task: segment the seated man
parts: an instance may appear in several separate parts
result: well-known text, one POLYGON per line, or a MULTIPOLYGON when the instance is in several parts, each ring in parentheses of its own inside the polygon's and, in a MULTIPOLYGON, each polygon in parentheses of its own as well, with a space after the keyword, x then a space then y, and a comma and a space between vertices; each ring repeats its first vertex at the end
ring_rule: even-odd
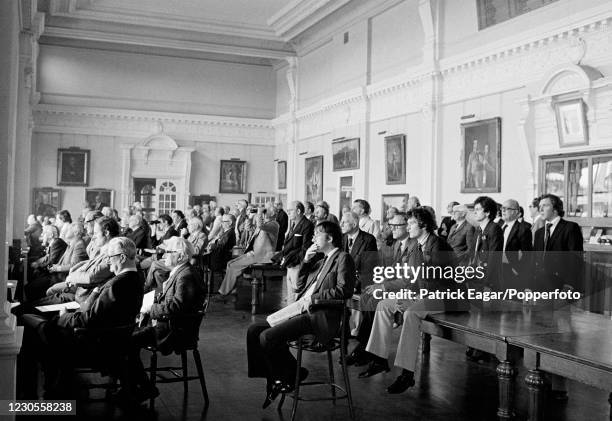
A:
POLYGON ((142 215, 135 214, 128 217, 128 229, 126 233, 126 237, 130 238, 135 244, 137 250, 145 249, 149 247, 149 237, 147 231, 145 227, 142 223, 142 215))
MULTIPOLYGON (((267 395, 263 407, 269 406, 279 393, 293 389, 297 368, 296 361, 288 348, 287 341, 294 340, 306 334, 314 334, 318 342, 326 345, 338 332, 342 315, 338 309, 324 308, 311 308, 311 304, 318 299, 344 300, 352 296, 355 280, 355 269, 353 260, 349 254, 341 250, 342 244, 342 236, 339 226, 328 221, 323 221, 315 227, 313 244, 307 249, 298 277, 298 300, 291 305, 301 310, 301 314, 272 326, 264 321, 252 324, 247 331, 248 377, 263 377, 267 379, 267 395), (317 253, 325 254, 323 259, 313 259, 317 253)), ((299 374, 302 380, 308 375, 305 369, 299 374)))
MULTIPOLYGON (((197 275, 190 263, 190 259, 193 257, 194 249, 191 243, 181 237, 173 237, 166 242, 167 246, 164 257, 165 265, 171 269, 169 278, 163 284, 161 292, 157 293, 153 291, 146 295, 140 313, 147 315, 149 319, 157 320, 156 324, 151 324, 135 332, 133 337, 137 346, 133 355, 131 366, 133 370, 132 375, 139 389, 136 396, 137 400, 144 400, 159 392, 151 386, 139 356, 140 348, 154 344, 165 356, 173 350, 178 338, 177 332, 172 330, 169 321, 165 318, 186 315, 193 315, 203 308, 206 292, 205 285, 197 275)), ((176 323, 172 326, 176 328, 176 323)))
MULTIPOLYGON (((387 388, 388 394, 400 393, 414 385, 414 373, 418 356, 417 352, 420 341, 420 323, 429 314, 462 309, 459 301, 439 299, 412 299, 400 300, 384 299, 378 303, 370 336, 366 350, 376 356, 365 371, 358 376, 367 377, 385 371, 389 371, 387 360, 390 352, 394 315, 398 311, 403 312, 404 319, 396 356, 395 365, 403 368, 402 373, 391 386, 387 388)), ((417 246, 412 248, 408 260, 408 265, 414 267, 440 267, 442 272, 447 267, 453 267, 452 250, 445 241, 434 233, 436 227, 433 215, 424 208, 417 208, 408 212, 408 231, 411 238, 417 240, 417 246)), ((411 279, 410 289, 417 292, 422 288, 432 291, 444 291, 448 288, 455 290, 460 287, 452 279, 446 280, 435 275, 435 270, 433 276, 420 276, 416 279, 411 279)), ((384 290, 383 283, 380 288, 384 290)))
POLYGON ((156 235, 153 231, 151 234, 152 248, 143 250, 147 253, 154 255, 152 256, 140 259, 139 266, 143 269, 148 269, 156 259, 155 253, 157 253, 157 248, 163 245, 166 240, 179 235, 179 231, 176 231, 172 223, 172 218, 166 214, 159 215, 157 226, 158 226, 156 235))
POLYGON ((25 328, 23 346, 20 357, 19 373, 22 398, 36 399, 36 360, 42 362, 45 374, 46 398, 69 393, 70 372, 75 360, 79 360, 83 353, 73 333, 74 328, 108 328, 125 326, 133 323, 142 305, 142 285, 136 271, 135 260, 136 250, 132 241, 124 237, 112 239, 108 246, 108 257, 105 257, 112 272, 115 276, 103 285, 95 288, 79 310, 73 313, 60 312, 60 315, 48 321, 39 315, 27 314, 23 316, 25 328))
POLYGON ((32 272, 29 276, 31 280, 24 288, 27 300, 32 300, 44 296, 46 290, 49 286, 48 275, 49 277, 48 267, 57 264, 60 260, 66 249, 67 245, 63 240, 59 238, 59 231, 57 227, 52 225, 44 225, 41 237, 42 244, 46 249, 46 254, 42 257, 30 264, 32 272), (36 281, 37 279, 43 282, 36 281))
POLYGON ((216 240, 212 240, 208 245, 208 254, 207 263, 211 271, 215 272, 224 269, 231 258, 232 250, 236 243, 235 230, 234 231, 235 216, 231 214, 227 213, 222 216, 223 232, 216 240))
POLYGON ((219 294, 223 295, 227 295, 235 291, 236 280, 249 265, 256 263, 267 263, 275 252, 276 245, 276 241, 278 234, 278 223, 272 218, 264 218, 264 213, 259 213, 255 218, 256 229, 245 249, 245 254, 229 261, 226 268, 226 275, 219 289, 219 294))

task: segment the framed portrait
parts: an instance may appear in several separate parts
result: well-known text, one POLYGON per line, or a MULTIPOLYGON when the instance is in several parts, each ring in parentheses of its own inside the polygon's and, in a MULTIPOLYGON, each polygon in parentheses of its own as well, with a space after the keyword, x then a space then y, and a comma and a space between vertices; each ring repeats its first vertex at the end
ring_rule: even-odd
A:
POLYGON ((219 192, 223 193, 246 194, 246 161, 230 160, 221 160, 220 165, 220 175, 219 192))
POLYGON ((382 195, 381 212, 381 216, 380 220, 382 224, 382 222, 386 221, 386 214, 389 208, 393 207, 397 208, 400 212, 403 212, 405 208, 405 204, 409 195, 407 194, 386 194, 382 195))
POLYGON ((33 188, 32 213, 37 216, 39 215, 53 217, 61 210, 61 190, 52 188, 33 188))
POLYGON ((307 158, 305 159, 305 184, 306 200, 315 203, 323 199, 323 155, 307 158))
POLYGON ((405 153, 406 143, 406 139, 405 135, 401 134, 399 135, 389 136, 385 137, 385 164, 386 184, 389 185, 406 183, 406 157, 405 153))
POLYGON ((347 206, 350 211, 351 210, 353 201, 353 189, 354 191, 353 182, 353 176, 346 176, 344 177, 340 177, 339 184, 339 218, 341 219, 343 212, 343 208, 347 206))
POLYGON ((462 170, 461 193, 473 193, 500 192, 501 188, 501 117, 494 118, 461 124, 462 140, 462 152, 461 156, 462 170))
POLYGON ((285 161, 279 161, 277 165, 278 188, 279 189, 286 189, 287 187, 286 176, 287 178, 287 162, 285 161))
POLYGON ((342 140, 332 143, 333 163, 333 171, 338 171, 359 169, 360 163, 360 159, 359 138, 354 138, 352 139, 342 140))
POLYGON ((588 144, 588 126, 586 118, 584 102, 580 99, 572 99, 574 100, 560 101, 555 103, 555 110, 556 120, 559 138, 559 143, 561 147, 569 146, 584 145, 588 144))
POLYGON ((90 151, 77 148, 70 148, 66 149, 58 149, 58 167, 57 184, 65 186, 89 186, 89 180, 90 151))
POLYGON ((93 210, 102 210, 102 208, 107 206, 113 208, 114 206, 114 194, 113 190, 109 189, 85 189, 85 200, 93 210))

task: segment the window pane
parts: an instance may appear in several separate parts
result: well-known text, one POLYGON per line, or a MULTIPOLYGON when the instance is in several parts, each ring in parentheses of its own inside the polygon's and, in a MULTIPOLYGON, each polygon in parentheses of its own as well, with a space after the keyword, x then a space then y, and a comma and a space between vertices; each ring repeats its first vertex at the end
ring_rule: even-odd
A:
POLYGON ((567 162, 569 166, 568 171, 568 205, 567 203, 568 216, 581 217, 588 217, 588 199, 587 195, 588 187, 588 159, 578 159, 567 162))
POLYGON ((544 193, 554 194, 558 196, 564 201, 564 186, 565 182, 564 169, 564 161, 552 161, 550 162, 546 162, 545 171, 545 178, 544 193))
POLYGON ((609 214, 612 209, 612 156, 607 157, 597 158, 593 158, 593 217, 609 217, 609 214))

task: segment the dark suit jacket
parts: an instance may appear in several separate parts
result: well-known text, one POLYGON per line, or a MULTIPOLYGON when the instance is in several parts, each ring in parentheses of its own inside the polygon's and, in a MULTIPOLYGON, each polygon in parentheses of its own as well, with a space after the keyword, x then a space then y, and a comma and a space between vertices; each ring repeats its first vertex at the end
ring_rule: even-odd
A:
POLYGON ((65 241, 59 238, 55 238, 47 248, 47 254, 35 262, 37 267, 43 268, 53 264, 57 264, 65 251, 67 247, 65 241))
POLYGON ((536 265, 534 287, 538 290, 562 288, 564 284, 570 285, 577 289, 582 289, 583 261, 583 240, 581 228, 577 223, 560 219, 547 244, 545 254, 544 249, 545 227, 536 230, 534 245, 536 265))
POLYGON ((148 248, 147 231, 144 226, 139 226, 134 230, 130 230, 126 235, 126 237, 132 240, 135 244, 137 249, 141 249, 148 248))
POLYGON ((461 266, 469 264, 470 252, 468 248, 467 236, 472 226, 465 220, 458 229, 456 223, 451 226, 447 240, 447 241, 455 253, 455 261, 456 265, 461 265, 461 266))
MULTIPOLYGON (((205 286, 201 278, 189 263, 178 268, 177 272, 166 281, 163 292, 157 296, 154 303, 151 308, 150 317, 154 319, 158 319, 164 317, 174 317, 182 315, 193 315, 203 308, 206 292, 205 286)), ((157 344, 163 354, 167 354, 171 352, 176 340, 178 340, 178 330, 175 331, 171 330, 170 322, 160 319, 155 327, 157 340, 157 344)), ((181 321, 173 321, 172 329, 176 329, 181 326, 181 321)), ((188 323, 188 321, 183 321, 183 323, 188 323)))
POLYGON ((362 289, 361 288, 372 283, 373 268, 378 264, 378 253, 376 238, 372 235, 363 231, 359 230, 352 247, 350 251, 348 246, 349 240, 348 235, 344 234, 342 250, 346 252, 349 252, 355 263, 355 268, 358 275, 356 282, 356 288, 358 292, 362 289))
POLYGON ((136 271, 122 273, 114 277, 104 284, 98 294, 91 294, 79 311, 72 313, 66 313, 57 320, 58 326, 64 328, 87 327, 95 327, 102 328, 126 325, 133 323, 142 306, 143 290, 143 284, 136 271))
POLYGON ((285 260, 285 267, 294 267, 300 264, 304 258, 305 252, 311 245, 312 241, 314 226, 307 218, 302 217, 292 231, 290 231, 285 239, 282 251, 282 255, 285 260))
POLYGON ((516 221, 512 227, 507 240, 505 250, 505 254, 510 265, 520 274, 529 269, 530 265, 529 264, 531 256, 532 246, 532 241, 531 224, 524 222, 520 222, 516 221))
POLYGON ((180 234, 180 232, 183 228, 187 228, 187 221, 184 219, 183 219, 177 224, 179 225, 174 225, 174 229, 180 234))
POLYGON ((236 239, 234 229, 229 229, 221 234, 218 240, 210 246, 211 253, 210 254, 210 269, 213 271, 218 271, 223 269, 226 267, 227 263, 232 257, 232 249, 236 244, 236 239))
POLYGON ((175 230, 174 226, 171 226, 166 232, 162 238, 158 240, 153 241, 154 248, 162 244, 164 240, 170 239, 170 238, 175 236, 179 237, 179 232, 175 230))
POLYGON ((475 247, 477 243, 477 237, 476 235, 478 228, 472 227, 468 232, 467 241, 471 257, 471 261, 474 266, 479 265, 484 268, 485 276, 480 280, 474 280, 475 283, 491 287, 498 290, 500 286, 500 278, 503 243, 503 233, 500 226, 491 220, 486 226, 482 233, 478 252, 475 252, 475 247))
POLYGON ((286 232, 288 228, 288 216, 283 209, 279 209, 276 218, 277 223, 278 221, 279 227, 278 236, 276 244, 276 251, 280 251, 283 246, 286 232))
POLYGON ((456 224, 456 221, 450 216, 445 216, 442 220, 440 224, 440 226, 438 230, 438 235, 446 239, 448 237, 451 227, 456 224))
MULTIPOLYGON (((317 299, 329 300, 327 299, 342 300, 350 298, 353 294, 355 279, 355 267, 352 257, 347 253, 339 250, 326 260, 321 259, 317 261, 312 260, 303 264, 300 270, 297 287, 298 299, 308 290, 313 283, 318 282, 311 298, 313 304, 317 299)), ((309 313, 315 336, 320 343, 326 343, 336 335, 340 324, 342 312, 323 308, 321 309, 314 309, 309 313)))
POLYGON ((68 245, 58 263, 61 267, 62 271, 60 272, 66 272, 73 266, 82 261, 88 260, 89 256, 87 255, 86 248, 85 244, 83 240, 79 240, 72 245, 68 245))

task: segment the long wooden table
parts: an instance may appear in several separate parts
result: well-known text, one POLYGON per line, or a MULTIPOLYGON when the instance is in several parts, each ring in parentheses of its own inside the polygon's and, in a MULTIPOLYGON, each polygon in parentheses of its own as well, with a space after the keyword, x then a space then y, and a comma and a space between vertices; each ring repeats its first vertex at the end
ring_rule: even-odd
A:
POLYGON ((531 371, 527 382, 532 394, 530 401, 530 413, 533 420, 539 420, 543 382, 539 369, 597 386, 612 391, 612 333, 598 336, 605 329, 612 330, 612 321, 596 314, 580 311, 574 311, 568 306, 560 309, 544 306, 527 306, 514 302, 505 302, 495 307, 472 308, 470 312, 437 314, 429 316, 422 324, 424 352, 429 349, 430 335, 434 335, 495 355, 500 361, 497 370, 499 397, 497 415, 500 420, 507 420, 514 417, 514 379, 517 373, 516 364, 525 354, 524 362, 531 371), (586 382, 583 373, 589 373, 590 381, 586 382), (584 367, 590 367, 588 372, 584 367))
POLYGON ((268 278, 275 277, 281 277, 286 274, 286 270, 277 265, 270 263, 258 263, 249 266, 250 276, 252 277, 251 284, 252 289, 251 300, 251 314, 255 315, 258 312, 260 304, 263 299, 263 294, 266 289, 266 283, 268 278))

